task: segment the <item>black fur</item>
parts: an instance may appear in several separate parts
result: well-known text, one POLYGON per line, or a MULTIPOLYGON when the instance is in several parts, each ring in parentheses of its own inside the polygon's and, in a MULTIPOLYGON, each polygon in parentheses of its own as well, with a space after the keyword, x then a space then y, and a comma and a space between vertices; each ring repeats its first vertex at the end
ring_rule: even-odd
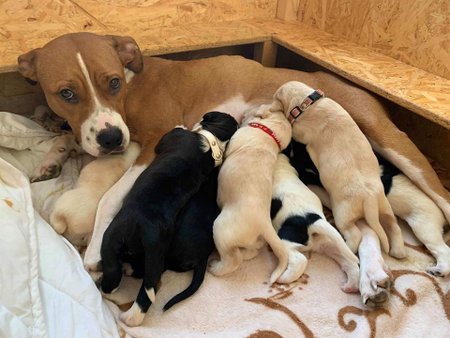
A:
POLYGON ((166 257, 166 269, 182 272, 194 269, 192 281, 188 288, 174 297, 165 304, 164 308, 164 312, 177 303, 187 298, 197 291, 203 282, 209 256, 215 248, 213 237, 213 224, 220 212, 219 208, 216 201, 217 195, 217 185, 218 169, 216 168, 199 190, 191 199, 178 217, 176 223, 177 229, 171 245, 166 257))
MULTIPOLYGON (((122 207, 104 234, 101 249, 103 276, 101 287, 104 293, 109 293, 119 285, 122 275, 122 263, 124 254, 134 257, 144 256, 144 279, 136 301, 143 312, 147 312, 151 302, 145 290, 155 289, 165 268, 165 257, 169 250, 176 227, 175 221, 179 213, 185 206, 189 200, 200 188, 214 168, 214 162, 210 149, 205 154, 201 148, 202 135, 180 128, 176 128, 163 136, 155 148, 156 157, 146 170, 139 176, 123 203, 122 207)), ((222 141, 228 141, 237 129, 237 122, 229 115, 217 112, 206 113, 200 125, 211 132, 222 141)))
POLYGON ((301 215, 296 215, 288 217, 283 223, 281 227, 278 232, 279 237, 282 239, 301 244, 306 245, 309 239, 308 230, 309 226, 321 218, 320 216, 314 213, 309 213, 303 216, 301 215))
POLYGON ((378 154, 375 154, 382 170, 381 180, 383 184, 385 195, 388 195, 392 187, 393 179, 394 176, 401 174, 401 171, 396 167, 378 154))
POLYGON ((281 199, 277 198, 273 198, 271 201, 271 205, 270 214, 271 219, 274 219, 281 208, 282 207, 282 203, 281 199))

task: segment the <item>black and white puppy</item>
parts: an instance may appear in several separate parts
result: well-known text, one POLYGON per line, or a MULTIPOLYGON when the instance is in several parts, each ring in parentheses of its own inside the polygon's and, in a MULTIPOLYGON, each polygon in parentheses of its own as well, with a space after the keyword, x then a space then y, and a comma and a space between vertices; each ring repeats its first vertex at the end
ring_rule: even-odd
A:
POLYGON ((219 214, 220 210, 217 204, 217 188, 218 168, 216 168, 199 190, 189 201, 187 205, 179 215, 176 221, 176 230, 169 250, 166 256, 166 269, 181 272, 193 270, 193 276, 191 284, 183 291, 167 302, 163 309, 167 310, 177 303, 189 297, 197 291, 203 282, 208 263, 208 259, 215 247, 213 237, 213 225, 214 221, 219 214))
POLYGON ((271 215, 273 226, 289 251, 289 266, 280 278, 292 281, 300 276, 306 268, 307 261, 305 257, 301 255, 303 263, 291 265, 291 262, 298 258, 295 253, 299 254, 297 250, 304 252, 310 250, 328 255, 338 263, 348 277, 341 289, 346 292, 358 292, 359 272, 358 259, 345 243, 342 237, 336 229, 326 221, 320 199, 304 184, 300 180, 296 171, 291 165, 287 156, 280 154, 277 159, 273 175, 273 190, 271 210, 271 215), (303 267, 301 271, 293 268, 299 266, 303 267))
MULTIPOLYGON (((380 167, 380 177, 384 187, 384 191, 395 215, 405 220, 409 225, 416 236, 427 248, 437 261, 436 265, 428 268, 427 270, 431 275, 446 277, 450 272, 450 248, 445 242, 443 235, 443 229, 446 222, 445 218, 442 212, 431 199, 397 168, 392 164, 380 156, 376 154, 380 167)), ((324 201, 327 197, 323 190, 318 171, 311 159, 304 144, 293 141, 291 161, 293 165, 299 173, 300 179, 306 184, 321 198, 322 202, 326 205, 324 201)))
POLYGON ((141 324, 149 307, 155 300, 155 289, 165 268, 165 259, 174 235, 176 218, 180 212, 209 176, 216 166, 220 165, 226 143, 238 128, 236 120, 228 114, 217 112, 211 112, 204 115, 202 121, 191 131, 181 128, 175 128, 163 136, 155 148, 155 158, 146 170, 140 175, 124 200, 122 207, 104 234, 101 249, 103 276, 101 284, 102 291, 107 294, 118 288, 122 275, 122 265, 124 253, 133 257, 144 256, 144 279, 136 300, 128 311, 120 315, 120 319, 129 326, 136 326, 141 324))

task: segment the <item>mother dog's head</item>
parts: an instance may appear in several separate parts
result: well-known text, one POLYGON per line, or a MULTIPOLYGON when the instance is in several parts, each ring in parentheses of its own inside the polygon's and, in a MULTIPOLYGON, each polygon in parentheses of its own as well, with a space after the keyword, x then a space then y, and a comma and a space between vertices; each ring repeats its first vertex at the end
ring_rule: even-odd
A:
POLYGON ((41 48, 36 49, 22 55, 18 59, 18 69, 23 76, 33 82, 38 82, 43 90, 50 108, 58 115, 67 120, 77 138, 85 151, 94 156, 98 156, 114 152, 119 152, 127 147, 130 139, 130 134, 125 122, 125 102, 127 91, 127 77, 142 71, 143 67, 142 55, 135 41, 131 37, 108 36, 101 36, 90 33, 75 33, 61 36, 51 41, 41 48))

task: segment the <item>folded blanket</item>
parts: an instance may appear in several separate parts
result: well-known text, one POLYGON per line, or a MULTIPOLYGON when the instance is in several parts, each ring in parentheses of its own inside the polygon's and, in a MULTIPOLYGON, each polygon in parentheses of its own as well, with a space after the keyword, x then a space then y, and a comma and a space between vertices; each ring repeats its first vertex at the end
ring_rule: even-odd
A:
MULTIPOLYGON (((0 267, 0 337, 14 338, 19 337, 56 337, 103 338, 118 337, 118 330, 111 312, 103 301, 100 293, 90 277, 84 269, 78 252, 46 223, 34 209, 28 177, 24 175, 27 171, 34 156, 34 149, 45 148, 53 136, 39 131, 31 124, 32 128, 28 128, 28 119, 16 124, 17 119, 3 119, 7 114, 0 114, 0 144, 8 143, 10 149, 0 148, 0 244, 0 256, 2 260, 0 267), (11 162, 21 168, 22 172, 1 158, 8 157, 11 162), (5 131, 11 132, 14 138, 5 131), (24 132, 15 134, 19 130, 24 132)), ((42 189, 47 193, 55 186, 49 182, 48 189, 42 189)), ((76 180, 76 176, 71 175, 71 180, 76 180)))

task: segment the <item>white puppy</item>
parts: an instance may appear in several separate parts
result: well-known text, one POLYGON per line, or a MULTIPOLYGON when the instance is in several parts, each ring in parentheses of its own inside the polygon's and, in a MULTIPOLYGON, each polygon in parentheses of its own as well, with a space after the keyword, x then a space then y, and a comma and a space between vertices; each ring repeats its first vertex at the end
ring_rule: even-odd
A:
POLYGON ((94 160, 85 166, 81 172, 75 188, 66 192, 58 199, 50 216, 50 222, 56 232, 64 236, 74 245, 80 247, 86 246, 90 239, 94 225, 96 212, 99 201, 103 195, 125 172, 134 162, 140 151, 140 146, 135 143, 131 143, 123 154, 107 155, 94 160))
POLYGON ((328 98, 322 98, 319 93, 303 83, 292 81, 281 86, 274 95, 275 103, 289 116, 293 124, 293 139, 306 145, 309 153, 320 174, 320 178, 325 188, 330 194, 333 213, 337 227, 343 235, 348 245, 353 252, 357 251, 361 237, 361 233, 355 223, 358 219, 365 219, 369 225, 377 234, 380 239, 383 250, 398 258, 406 257, 402 234, 391 208, 384 194, 379 175, 378 162, 367 139, 347 112, 336 102, 328 98), (389 243, 386 232, 389 236, 389 243))
MULTIPOLYGON (((326 221, 320 199, 304 184, 299 180, 297 172, 291 165, 287 156, 280 154, 277 160, 274 172, 273 192, 271 216, 273 225, 277 231, 279 236, 289 248, 297 249, 303 252, 310 250, 327 255, 338 263, 347 276, 347 280, 342 286, 342 290, 346 292, 358 292, 359 272, 358 259, 347 246, 339 233, 331 224, 326 221)), ((298 272, 289 267, 280 278, 290 280, 294 279, 291 275, 297 276, 298 272)), ((306 267, 306 258, 304 258, 303 272, 306 267)), ((293 261, 290 256, 289 262, 293 261)))
POLYGON ((272 193, 273 171, 278 153, 289 144, 291 137, 291 127, 282 110, 270 111, 268 105, 263 105, 246 115, 241 127, 232 137, 225 153, 225 159, 218 176, 218 195, 217 199, 221 212, 215 221, 213 227, 214 240, 220 256, 220 260, 215 260, 210 263, 209 271, 215 275, 219 276, 233 272, 239 267, 243 259, 250 259, 256 256, 260 248, 267 242, 279 260, 278 265, 271 276, 270 280, 273 284, 286 269, 288 262, 288 252, 273 228, 270 217, 270 209, 272 193))

